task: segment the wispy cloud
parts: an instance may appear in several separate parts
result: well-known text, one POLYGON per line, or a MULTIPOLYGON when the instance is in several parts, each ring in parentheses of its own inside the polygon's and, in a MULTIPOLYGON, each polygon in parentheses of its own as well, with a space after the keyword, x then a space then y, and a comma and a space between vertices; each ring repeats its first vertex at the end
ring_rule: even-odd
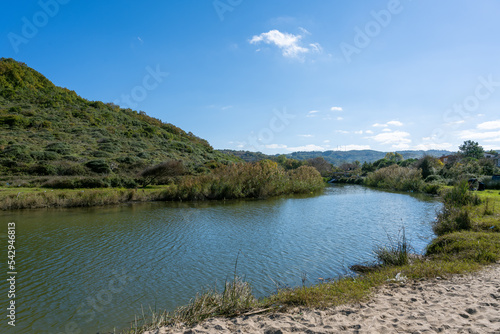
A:
POLYGON ((394 120, 395 121, 390 121, 386 123, 376 123, 371 126, 375 127, 382 127, 397 126, 399 127, 405 125, 402 122, 394 120))
POLYGON ((335 107, 331 107, 330 110, 333 111, 343 111, 343 108, 342 107, 334 106, 335 107))
POLYGON ((337 149, 335 150, 339 151, 360 150, 367 150, 371 149, 370 145, 358 145, 352 144, 350 145, 345 145, 341 146, 337 149))
MULTIPOLYGON (((256 44, 262 43, 274 45, 281 49, 283 57, 301 59, 304 54, 311 52, 318 53, 322 53, 322 46, 318 43, 311 43, 306 47, 302 46, 300 42, 303 37, 304 36, 299 34, 295 35, 290 33, 284 32, 275 29, 258 35, 254 35, 249 42, 251 44, 256 44)), ((302 29, 302 33, 306 33, 305 29, 302 29)))
POLYGON ((314 136, 310 134, 304 134, 302 135, 298 135, 299 137, 310 138, 314 136))
POLYGON ((341 130, 337 130, 334 132, 344 134, 349 134, 350 132, 349 131, 341 130))
POLYGON ((490 121, 482 123, 478 125, 477 126, 478 129, 483 130, 493 130, 500 129, 500 120, 495 120, 497 121, 490 121))
POLYGON ((308 112, 307 117, 316 117, 319 112, 318 110, 312 110, 308 112))
POLYGON ((275 144, 269 144, 264 146, 268 149, 286 149, 287 147, 287 145, 275 144))
POLYGON ((325 149, 324 147, 313 144, 311 144, 307 145, 294 147, 287 147, 286 149, 291 152, 302 151, 324 151, 325 149))
POLYGON ((410 133, 402 131, 395 131, 393 132, 384 132, 374 136, 370 138, 382 144, 388 145, 392 145, 393 148, 408 148, 411 141, 410 137, 410 133))

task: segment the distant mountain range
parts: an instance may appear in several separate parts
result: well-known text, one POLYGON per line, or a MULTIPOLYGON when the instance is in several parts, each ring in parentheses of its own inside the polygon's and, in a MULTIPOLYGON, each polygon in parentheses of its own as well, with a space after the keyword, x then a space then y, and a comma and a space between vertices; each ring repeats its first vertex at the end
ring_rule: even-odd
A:
MULTIPOLYGON (((365 162, 373 162, 383 158, 389 152, 384 152, 372 150, 330 151, 295 152, 284 155, 288 158, 291 158, 299 160, 305 160, 318 157, 322 157, 327 161, 335 165, 339 165, 343 163, 358 161, 362 163, 365 162)), ((260 152, 239 151, 233 150, 220 150, 221 152, 234 155, 246 161, 256 161, 264 159, 272 159, 277 157, 280 155, 267 155, 260 152)), ((405 151, 395 151, 401 154, 405 159, 416 158, 420 158, 426 155, 437 157, 454 153, 446 150, 432 150, 422 151, 424 150, 414 151, 409 150, 405 151)))

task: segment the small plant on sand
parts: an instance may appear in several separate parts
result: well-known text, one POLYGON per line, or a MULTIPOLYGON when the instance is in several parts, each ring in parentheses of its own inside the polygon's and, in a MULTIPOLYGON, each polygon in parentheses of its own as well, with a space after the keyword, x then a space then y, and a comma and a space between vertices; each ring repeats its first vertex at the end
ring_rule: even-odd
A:
POLYGON ((253 296, 251 286, 240 278, 236 277, 233 281, 225 282, 224 292, 220 293, 215 289, 210 289, 200 294, 197 294, 188 305, 178 308, 173 317, 174 322, 178 322, 190 325, 197 323, 211 317, 224 316, 235 316, 241 314, 255 306, 257 302, 256 298, 253 296))
POLYGON ((384 266, 401 266, 409 264, 409 256, 411 249, 408 239, 406 238, 404 226, 399 232, 396 240, 389 236, 388 235, 389 242, 389 246, 377 246, 374 250, 377 260, 384 266))

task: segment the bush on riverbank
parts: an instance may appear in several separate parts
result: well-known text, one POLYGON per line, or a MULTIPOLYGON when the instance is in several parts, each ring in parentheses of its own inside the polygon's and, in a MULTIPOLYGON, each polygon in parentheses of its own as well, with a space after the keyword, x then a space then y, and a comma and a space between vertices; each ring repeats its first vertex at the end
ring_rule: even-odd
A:
POLYGON ((421 170, 407 167, 401 167, 397 165, 393 165, 388 167, 382 168, 368 175, 365 180, 365 185, 386 189, 401 191, 421 191, 424 186, 421 170))
MULTIPOLYGON (((323 188, 325 184, 320 174, 315 168, 308 166, 302 166, 296 169, 286 171, 274 162, 266 160, 257 163, 237 164, 220 167, 210 174, 197 176, 186 176, 167 186, 142 189, 103 188, 97 189, 60 189, 54 190, 32 189, 11 189, 0 192, 0 209, 4 210, 15 209, 58 207, 84 207, 115 204, 133 201, 162 201, 195 200, 239 199, 248 198, 263 198, 287 194, 306 193, 317 191, 323 188)), ((77 180, 81 185, 94 184, 94 179, 83 178, 77 180)), ((63 184, 68 181, 59 180, 63 184)))
POLYGON ((190 176, 183 179, 177 184, 170 185, 163 193, 163 200, 193 200, 218 199, 263 198, 286 194, 311 192, 319 190, 325 186, 320 174, 315 168, 308 166, 302 166, 296 169, 286 171, 274 162, 268 160, 264 160, 256 163, 236 164, 221 167, 209 174, 201 176, 190 176))

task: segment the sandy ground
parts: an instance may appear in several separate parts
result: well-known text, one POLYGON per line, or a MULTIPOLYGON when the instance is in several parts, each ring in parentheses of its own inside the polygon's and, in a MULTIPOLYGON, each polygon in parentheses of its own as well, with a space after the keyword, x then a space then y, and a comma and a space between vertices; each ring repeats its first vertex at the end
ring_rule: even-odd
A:
POLYGON ((500 264, 497 263, 474 275, 460 275, 447 279, 437 279, 414 282, 406 282, 392 283, 378 290, 367 303, 340 307, 324 310, 297 309, 287 313, 244 316, 231 319, 211 319, 192 328, 164 328, 144 334, 189 333, 263 333, 268 334, 291 333, 479 333, 500 333, 500 264))

